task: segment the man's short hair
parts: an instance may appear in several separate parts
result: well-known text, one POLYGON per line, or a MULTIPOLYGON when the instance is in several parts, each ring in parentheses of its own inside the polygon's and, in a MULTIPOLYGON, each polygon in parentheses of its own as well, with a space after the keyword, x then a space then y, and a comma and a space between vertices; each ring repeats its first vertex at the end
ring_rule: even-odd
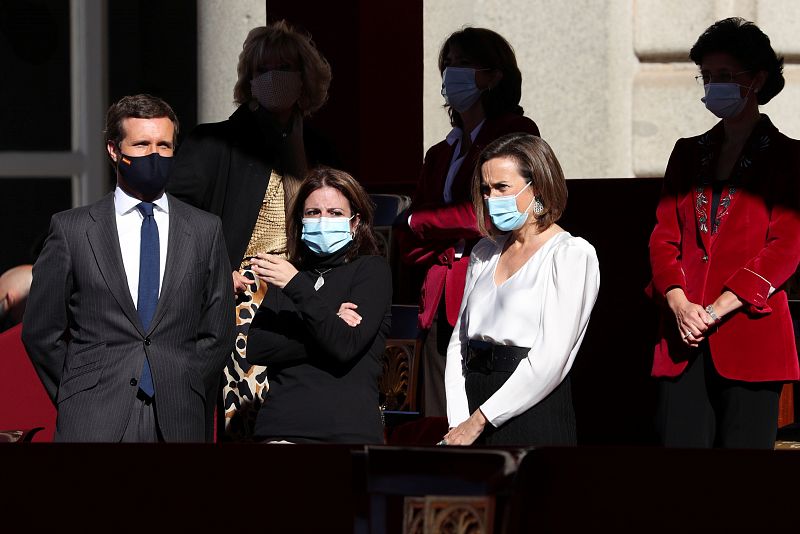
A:
POLYGON ((148 94, 139 94, 123 97, 117 102, 111 105, 107 113, 104 133, 105 141, 118 147, 126 135, 123 128, 123 121, 128 118, 152 119, 165 117, 170 119, 174 126, 174 133, 173 144, 177 139, 179 123, 176 115, 168 103, 162 99, 148 94))

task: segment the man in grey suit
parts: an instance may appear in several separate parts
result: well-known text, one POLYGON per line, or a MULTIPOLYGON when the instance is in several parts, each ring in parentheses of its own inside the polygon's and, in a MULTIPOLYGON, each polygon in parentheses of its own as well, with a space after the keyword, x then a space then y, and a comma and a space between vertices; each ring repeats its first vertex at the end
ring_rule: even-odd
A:
POLYGON ((213 439, 213 414, 223 367, 234 343, 234 304, 226 249, 219 219, 163 193, 173 154, 179 121, 166 101, 147 95, 126 96, 109 108, 106 124, 107 148, 118 178, 115 191, 94 204, 53 215, 45 246, 33 269, 33 282, 23 322, 23 341, 40 377, 58 410, 55 441, 150 442, 206 441, 213 439))

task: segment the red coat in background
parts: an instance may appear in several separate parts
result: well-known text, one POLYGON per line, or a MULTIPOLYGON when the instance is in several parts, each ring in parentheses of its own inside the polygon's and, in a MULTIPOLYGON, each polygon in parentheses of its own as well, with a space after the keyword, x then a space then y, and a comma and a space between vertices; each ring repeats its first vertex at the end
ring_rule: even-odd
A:
POLYGON ((517 132, 539 135, 538 126, 531 120, 521 115, 507 114, 493 119, 486 119, 454 179, 452 187, 452 203, 445 204, 443 197, 445 182, 456 145, 449 145, 445 140, 430 148, 427 153, 412 205, 412 218, 410 227, 401 227, 397 233, 404 263, 423 266, 427 269, 420 296, 419 327, 429 329, 444 292, 445 297, 447 317, 451 326, 455 325, 464 290, 466 273, 471 248, 480 238, 471 196, 472 178, 479 153, 491 142, 504 135, 517 132), (455 257, 455 247, 462 238, 466 242, 463 255, 460 259, 455 257))
MULTIPOLYGON (((725 378, 751 382, 797 380, 800 376, 792 323, 785 290, 781 287, 796 271, 800 255, 800 143, 781 134, 763 114, 746 144, 728 182, 723 187, 716 217, 712 220, 711 207, 713 174, 724 133, 722 121, 703 135, 678 141, 671 155, 665 176, 663 193, 657 209, 657 223, 650 239, 650 255, 653 277, 649 290, 654 297, 661 298, 670 287, 679 286, 690 301, 705 307, 726 290, 730 290, 744 303, 743 307, 727 316, 707 334, 710 352, 716 371, 725 378), (770 286, 778 288, 770 295, 770 286)), ((674 319, 667 309, 660 342, 656 346, 652 374, 659 377, 677 377, 685 370, 691 353, 681 339, 674 319)))

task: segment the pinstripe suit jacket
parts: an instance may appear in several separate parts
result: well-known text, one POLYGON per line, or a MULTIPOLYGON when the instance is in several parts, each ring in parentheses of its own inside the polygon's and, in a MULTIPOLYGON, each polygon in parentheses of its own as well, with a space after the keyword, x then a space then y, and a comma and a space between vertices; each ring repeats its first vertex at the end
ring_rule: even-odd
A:
POLYGON ((234 304, 226 249, 219 219, 169 196, 170 216, 167 257, 159 301, 150 328, 144 331, 128 288, 117 233, 112 193, 94 204, 53 215, 46 244, 33 269, 33 283, 23 323, 23 341, 41 379, 58 409, 55 441, 120 441, 138 390, 137 382, 147 354, 154 379, 156 416, 162 433, 167 442, 210 440, 213 434, 213 410, 224 364, 234 342, 234 304))

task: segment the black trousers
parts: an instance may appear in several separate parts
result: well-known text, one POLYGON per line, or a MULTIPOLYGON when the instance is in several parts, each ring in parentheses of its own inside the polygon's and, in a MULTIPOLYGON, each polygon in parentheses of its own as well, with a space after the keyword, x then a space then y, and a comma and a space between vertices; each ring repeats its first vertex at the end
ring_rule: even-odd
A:
POLYGON ((729 448, 773 449, 776 437, 780 395, 782 382, 745 382, 727 379, 719 375, 714 366, 707 344, 704 344, 681 376, 674 378, 664 378, 660 379, 656 426, 664 446, 673 447, 708 448, 714 447, 729 448))
POLYGON ((422 351, 423 416, 446 417, 446 397, 444 381, 447 353, 447 348, 454 329, 447 320, 445 306, 445 299, 443 295, 430 329, 422 334, 424 336, 422 351))
MULTIPOLYGON (((560 446, 571 446, 577 444, 577 437, 575 417, 572 401, 570 377, 568 375, 557 388, 541 401, 526 411, 496 428, 489 422, 475 444, 494 446, 543 446, 547 445, 560 446)), ((507 381, 512 373, 496 371, 489 373, 469 371, 466 376, 465 384, 470 413, 473 413, 507 381)))

